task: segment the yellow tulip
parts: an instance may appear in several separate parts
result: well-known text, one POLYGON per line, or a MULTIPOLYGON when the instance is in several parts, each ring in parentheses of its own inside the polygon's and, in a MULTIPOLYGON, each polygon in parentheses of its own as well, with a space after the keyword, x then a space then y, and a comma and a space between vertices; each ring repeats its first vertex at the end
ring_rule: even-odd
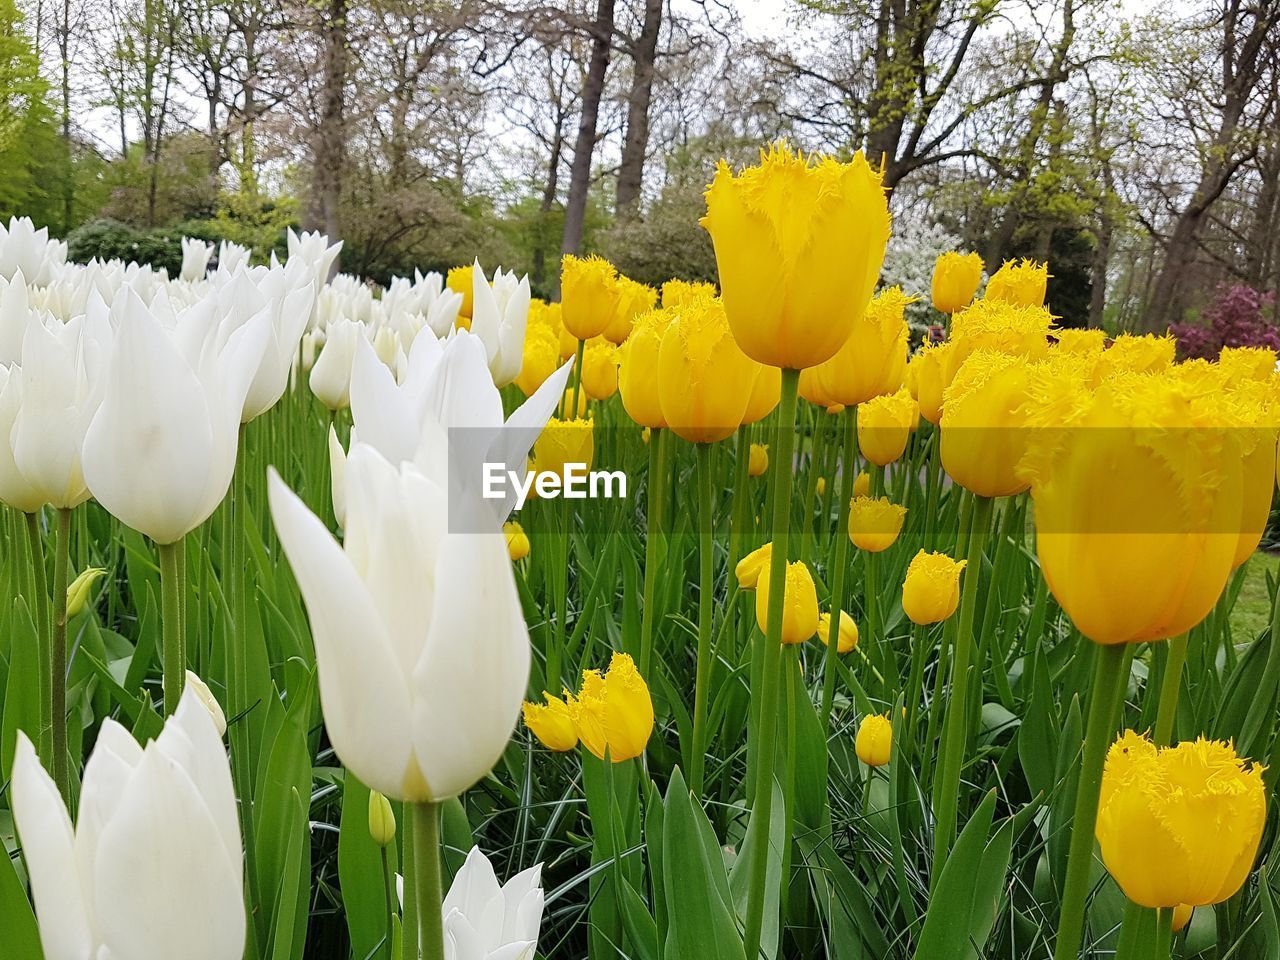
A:
POLYGON ((521 370, 514 380, 516 385, 526 397, 531 396, 557 368, 560 361, 558 333, 548 325, 529 323, 526 333, 521 370))
POLYGON ((380 847, 386 847, 394 842, 396 831, 396 822, 393 810, 389 801, 384 795, 374 789, 369 791, 368 815, 369 830, 372 840, 380 847))
POLYGON ((697 443, 715 442, 731 436, 741 424, 749 395, 744 385, 753 384, 760 366, 738 348, 730 329, 722 302, 714 297, 689 300, 675 310, 675 320, 666 328, 659 351, 658 374, 659 399, 664 417, 670 429, 685 440, 697 443))
POLYGON ((859 726, 855 741, 855 750, 858 757, 864 764, 873 767, 879 767, 888 764, 891 760, 893 736, 891 722, 887 713, 882 715, 869 715, 863 718, 859 726))
POLYGON ((892 546, 899 537, 907 509, 903 506, 893 503, 887 497, 873 498, 862 496, 851 499, 847 533, 854 545, 867 552, 882 552, 892 546))
POLYGON ((781 371, 777 368, 757 364, 757 374, 742 419, 742 425, 749 425, 760 421, 775 409, 779 403, 781 390, 781 371))
POLYGON ((1273 349, 1262 347, 1224 347, 1220 352, 1217 363, 1224 373, 1224 378, 1228 383, 1241 379, 1265 383, 1273 380, 1277 369, 1277 354, 1273 349))
POLYGON ((895 394, 879 396, 859 405, 857 409, 857 432, 860 451, 870 461, 880 466, 885 466, 899 459, 904 452, 913 425, 918 420, 919 414, 917 403, 906 390, 902 389, 895 394))
POLYGON ((1062 328, 1055 331, 1054 335, 1057 341, 1057 349, 1063 353, 1097 357, 1106 347, 1107 333, 1102 329, 1093 329, 1062 328))
POLYGON ((582 387, 588 397, 597 400, 606 400, 618 391, 618 352, 616 346, 604 339, 597 339, 590 342, 584 350, 582 373, 582 387))
POLYGON ((1017 472, 1029 438, 1024 416, 1030 386, 1027 362, 1019 357, 983 350, 972 354, 960 368, 946 392, 941 421, 940 455, 944 469, 953 480, 970 491, 985 497, 1009 496, 1025 491, 1030 484, 1017 472))
POLYGON ((581 690, 576 697, 569 696, 568 709, 583 745, 597 758, 604 759, 606 748, 611 762, 621 762, 635 758, 643 753, 653 730, 654 714, 650 692, 630 656, 624 653, 613 653, 607 672, 603 676, 596 670, 585 671, 581 690))
POLYGON ((768 566, 771 559, 772 543, 770 542, 750 552, 738 562, 735 568, 735 575, 741 590, 755 590, 762 573, 768 566))
POLYGON ((913 394, 919 406, 920 415, 934 425, 941 423, 944 391, 955 372, 949 368, 950 343, 925 346, 912 357, 908 367, 915 374, 910 378, 914 388, 913 394))
POLYGON ((935 262, 931 285, 931 297, 934 308, 943 313, 952 314, 966 306, 971 302, 981 281, 985 263, 977 253, 962 254, 948 251, 940 255, 935 262))
POLYGON ((866 497, 870 495, 871 482, 870 473, 863 471, 858 474, 854 480, 852 492, 854 497, 866 497))
MULTIPOLYGON (((787 565, 784 585, 782 639, 782 644, 800 644, 814 636, 818 627, 818 603, 814 581, 807 565, 799 560, 787 565)), ((763 566, 756 582, 756 615, 760 630, 766 633, 769 607, 769 565, 771 560, 763 566)))
POLYGON ((1171 372, 1155 375, 1116 375, 1093 392, 1078 384, 1074 394, 1066 393, 1049 408, 1055 423, 1069 426, 1029 430, 1030 441, 1020 472, 1031 481, 1040 565, 1050 590, 1079 630, 1095 642, 1107 644, 1165 639, 1182 633, 1199 623, 1215 605, 1225 585, 1236 554, 1245 508, 1240 419, 1231 399, 1215 393, 1188 394, 1186 384, 1171 372))
POLYGON ((825 495, 826 483, 825 477, 818 477, 815 484, 815 491, 818 496, 825 495))
POLYGON ((1173 365, 1176 353, 1176 342, 1172 336, 1138 336, 1123 334, 1114 339, 1108 348, 1098 356, 1093 378, 1095 384, 1115 375, 1125 373, 1157 373, 1168 369, 1173 365))
POLYGON ((826 391, 819 374, 821 367, 811 367, 801 371, 798 381, 797 390, 799 397, 816 406, 826 408, 835 402, 826 391))
POLYGON ((570 420, 550 419, 535 444, 534 453, 537 472, 558 474, 563 480, 566 463, 583 464, 585 469, 589 470, 593 460, 593 424, 591 420, 577 419, 570 420))
POLYGON ((614 317, 604 332, 604 337, 615 345, 622 344, 627 338, 637 317, 653 308, 657 301, 658 293, 652 287, 619 274, 617 305, 614 317))
POLYGON ((579 735, 567 703, 563 700, 549 693, 544 693, 544 704, 525 701, 522 710, 524 723, 546 748, 559 752, 566 752, 573 749, 578 743, 579 735))
POLYGON ((619 293, 616 270, 611 263, 595 255, 583 258, 565 254, 562 262, 561 285, 561 320, 568 333, 582 342, 601 335, 614 319, 618 308, 619 293))
POLYGON ((79 615, 86 607, 94 584, 107 572, 105 568, 97 567, 88 567, 77 576, 67 588, 66 615, 69 620, 79 615))
POLYGON ((750 477, 760 477, 768 470, 768 446, 763 444, 751 444, 749 451, 748 473, 750 477))
POLYGON ((1020 261, 1006 261, 989 280, 984 294, 987 299, 1000 300, 1017 305, 1038 307, 1043 305, 1049 276, 1047 264, 1024 259, 1020 261))
POLYGON ((624 407, 633 421, 648 428, 660 428, 666 426, 659 398, 659 353, 663 337, 675 314, 665 308, 647 312, 636 319, 630 335, 620 350, 619 389, 624 407))
POLYGON ((1045 357, 1049 349, 1049 336, 1054 332, 1052 315, 1044 307, 1013 304, 1005 301, 982 298, 953 316, 947 357, 950 378, 970 355, 981 350, 989 350, 1036 360, 1045 357))
POLYGON ((956 561, 942 553, 929 553, 922 549, 917 553, 908 566, 903 584, 902 607, 907 616, 914 624, 927 625, 944 621, 954 614, 958 606, 960 597, 959 578, 968 561, 956 561))
POLYGON ((830 401, 848 406, 863 403, 877 396, 896 392, 903 385, 906 369, 909 330, 905 318, 905 307, 916 299, 906 296, 899 286, 886 289, 870 300, 865 310, 855 318, 849 335, 834 355, 816 369, 822 392, 830 401))
POLYGON ((588 418, 588 404, 589 398, 585 389, 576 389, 570 386, 565 392, 559 409, 566 412, 573 411, 573 416, 578 419, 588 418), (577 402, 576 411, 574 409, 575 393, 577 402))
POLYGON ((519 523, 515 521, 507 521, 503 526, 503 531, 511 561, 521 561, 530 554, 531 548, 529 538, 519 523))
POLYGON ((673 279, 663 283, 661 290, 661 306, 667 308, 679 306, 691 299, 696 299, 705 296, 716 297, 716 289, 714 284, 705 282, 673 279))
MULTIPOLYGON (((837 652, 841 654, 848 653, 855 649, 859 641, 859 632, 856 622, 846 612, 840 611, 837 641, 837 652)), ((824 646, 828 644, 831 625, 831 613, 824 612, 819 615, 817 636, 824 646)))
POLYGON ((641 430, 641 438, 643 443, 650 444, 652 429, 646 426, 641 430))
POLYGON ((750 358, 770 366, 801 369, 828 361, 848 338, 854 323, 867 306, 880 272, 889 235, 890 218, 881 176, 859 151, 847 164, 828 157, 807 158, 780 144, 762 153, 760 163, 736 175, 722 160, 707 193, 707 214, 701 221, 713 240, 723 298, 736 341, 750 358))
MULTIPOLYGON (((447 288, 463 297, 462 303, 459 309, 459 317, 468 319, 472 317, 474 297, 473 274, 473 264, 468 264, 451 268, 447 273, 446 282, 447 288)), ((466 328, 470 326, 468 321, 466 328)))
POLYGON ((1129 899, 1147 908, 1212 905, 1231 898, 1244 884, 1255 860, 1265 820, 1265 791, 1262 769, 1237 756, 1230 743, 1198 739, 1159 749, 1144 736, 1126 730, 1109 749, 1100 792, 1096 834, 1106 868, 1129 899))

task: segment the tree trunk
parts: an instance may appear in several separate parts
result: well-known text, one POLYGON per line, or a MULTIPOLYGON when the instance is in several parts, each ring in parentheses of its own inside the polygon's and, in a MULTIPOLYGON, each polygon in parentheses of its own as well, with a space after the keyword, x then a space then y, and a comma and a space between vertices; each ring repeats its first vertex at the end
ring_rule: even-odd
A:
POLYGON ((614 23, 614 0, 598 0, 596 17, 592 29, 593 37, 588 71, 583 84, 580 118, 571 170, 562 241, 562 254, 576 254, 580 249, 585 219, 600 104, 610 55, 614 23))
POLYGON ((326 13, 321 22, 320 31, 324 46, 322 67, 323 81, 319 122, 313 136, 313 165, 309 203, 304 228, 323 231, 332 241, 340 237, 338 217, 345 161, 345 88, 347 64, 347 0, 328 0, 326 13))
POLYGON ((640 35, 632 51, 634 70, 628 101, 626 129, 617 184, 616 207, 619 218, 626 219, 634 216, 638 210, 643 180, 643 170, 649 135, 649 114, 655 70, 656 52, 660 33, 664 0, 645 0, 645 15, 640 35))
MULTIPOLYGON (((540 205, 540 223, 545 224, 555 204, 558 195, 559 169, 564 146, 563 126, 564 122, 564 111, 558 108, 556 112, 555 127, 551 147, 547 178, 540 205)), ((534 283, 541 288, 546 279, 546 234, 540 229, 533 255, 533 267, 532 272, 534 283)))
POLYGON ((62 128, 64 173, 63 192, 63 232, 72 230, 74 215, 73 149, 71 135, 70 37, 71 31, 71 0, 62 0, 57 36, 57 42, 61 63, 61 124, 62 128))

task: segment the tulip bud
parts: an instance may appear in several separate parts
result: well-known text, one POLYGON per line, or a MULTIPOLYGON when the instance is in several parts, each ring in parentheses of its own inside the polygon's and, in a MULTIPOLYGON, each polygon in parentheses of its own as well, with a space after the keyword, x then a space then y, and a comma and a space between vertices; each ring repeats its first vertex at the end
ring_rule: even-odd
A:
POLYGON ((861 720, 855 741, 855 751, 860 760, 865 764, 872 767, 884 766, 890 762, 892 749, 893 734, 891 722, 887 713, 883 715, 868 715, 861 720))
POLYGON ((618 390, 618 370, 617 347, 605 340, 593 340, 584 351, 582 371, 582 387, 586 397, 597 400, 605 400, 613 396, 618 390))
POLYGON ((1172 921, 1172 926, 1175 933, 1182 931, 1189 923, 1192 918, 1195 908, 1187 904, 1179 904, 1174 910, 1172 921))
POLYGON ((1049 265, 1026 259, 1019 261, 1006 261, 989 280, 985 292, 985 297, 990 300, 998 300, 1021 306, 1043 306, 1045 297, 1049 265))
POLYGON ((385 796, 376 790, 369 790, 368 818, 370 835, 376 844, 380 847, 387 847, 394 842, 396 833, 396 821, 391 804, 385 796))
POLYGON ((767 567, 771 557, 772 543, 770 542, 750 552, 738 562, 735 568, 735 574, 741 590, 755 590, 761 574, 767 567))
POLYGON ((928 553, 921 549, 909 564, 904 581, 902 601, 904 611, 914 624, 925 625, 940 622, 950 617, 955 611, 959 602, 959 577, 967 561, 955 561, 941 553, 928 553))
POLYGON ((564 393, 559 409, 572 419, 583 420, 588 417, 588 405, 589 397, 586 389, 570 387, 564 393), (567 412, 574 409, 575 393, 577 402, 576 412, 571 415, 567 412))
POLYGON ((1064 328, 1056 331, 1054 335, 1057 341, 1056 348, 1060 353, 1084 356, 1096 356, 1101 354, 1106 346, 1107 334, 1105 330, 1097 329, 1064 328))
POLYGON ((851 333, 834 357, 817 368, 819 380, 828 403, 840 403, 846 405, 862 404, 877 396, 895 393, 903 384, 908 349, 909 329, 905 319, 905 308, 916 299, 905 295, 899 286, 886 288, 869 302, 866 309, 854 322, 851 333))
POLYGON ((563 477, 566 463, 583 464, 585 469, 590 469, 593 459, 593 424, 591 420, 579 418, 570 420, 553 419, 548 421, 544 430, 535 443, 534 452, 538 473, 553 473, 563 477))
POLYGON ((565 752, 573 749, 579 741, 578 732, 565 701, 549 693, 544 692, 544 705, 526 701, 523 705, 522 712, 524 723, 546 748, 559 752, 565 752))
POLYGON ((584 258, 566 254, 562 262, 561 287, 561 314, 564 327, 573 337, 583 341, 602 335, 614 319, 618 309, 619 289, 616 269, 607 261, 595 255, 584 258))
POLYGON ((665 308, 646 312, 635 320, 630 335, 620 350, 620 364, 618 384, 624 408, 633 421, 647 428, 659 428, 666 425, 659 398, 658 356, 664 334, 675 315, 665 308))
POLYGON ((855 498, 870 496, 871 480, 868 472, 862 471, 855 477, 853 485, 852 493, 855 498))
POLYGON ((329 430, 328 444, 330 475, 331 501, 337 526, 340 530, 345 526, 346 506, 345 474, 346 460, 346 452, 343 448, 332 423, 329 430))
POLYGON ((557 332, 545 323, 535 323, 531 321, 528 327, 524 344, 522 365, 514 382, 526 397, 531 396, 556 370, 560 361, 558 337, 557 332))
POLYGON ((885 466, 899 459, 905 450, 911 429, 919 417, 918 406, 907 390, 901 389, 897 393, 879 396, 859 405, 857 409, 857 427, 859 448, 868 460, 880 466, 885 466))
POLYGON ((661 290, 661 307, 666 308, 678 306, 691 299, 704 296, 716 296, 716 289, 714 284, 704 282, 673 279, 663 283, 661 290))
POLYGON ((654 288, 619 274, 618 281, 618 302, 614 318, 604 332, 604 337, 613 344, 620 345, 627 339, 632 330, 635 319, 646 312, 653 309, 657 301, 658 293, 654 288))
POLYGON ((641 434, 642 442, 646 445, 650 443, 651 439, 652 428, 646 426, 642 429, 641 434))
POLYGON ((750 477, 758 477, 764 474, 768 468, 768 445, 762 444, 751 444, 749 451, 748 473, 750 477))
POLYGON ((742 419, 742 425, 754 424, 770 414, 777 406, 780 400, 781 386, 781 369, 758 364, 755 378, 742 419))
POLYGON ((531 548, 529 538, 519 523, 515 521, 504 522, 503 530, 509 554, 514 563, 524 559, 530 554, 531 548))
POLYGON ((826 477, 818 477, 815 484, 815 491, 818 496, 822 496, 825 494, 826 486, 826 477))
POLYGON ((943 467, 951 478, 970 491, 985 497, 1011 496, 1026 490, 1029 484, 1019 471, 1030 434, 1026 427, 1026 410, 1031 382, 1029 365, 1023 358, 982 349, 968 357, 945 392, 940 450, 943 467))
POLYGON ((188 670, 185 673, 185 687, 194 691, 201 703, 208 712, 212 719, 220 737, 225 735, 227 726, 225 714, 211 691, 204 681, 192 671, 188 670))
POLYGON ((105 568, 95 567, 88 567, 77 576, 67 588, 66 615, 69 620, 77 616, 85 609, 94 584, 106 573, 105 568))
MULTIPOLYGON (((782 634, 781 639, 783 644, 800 644, 814 636, 818 628, 818 605, 815 585, 808 566, 800 560, 788 564, 786 572, 783 599, 782 634)), ((756 612, 758 625, 762 632, 767 632, 769 608, 769 563, 761 569, 756 585, 756 612)))
POLYGON ((948 251, 940 255, 935 262, 931 285, 931 294, 933 305, 941 313, 952 314, 966 306, 972 299, 981 281, 984 265, 980 256, 976 253, 961 254, 957 252, 948 251))
POLYGON ((907 510, 904 506, 892 503, 888 498, 855 497, 851 502, 848 524, 848 533, 853 545, 870 552, 882 552, 892 546, 899 537, 907 510))
MULTIPOLYGON (((855 649, 859 641, 859 632, 856 622, 845 612, 841 611, 838 625, 837 652, 843 654, 850 652, 855 649)), ((819 615, 818 626, 818 638, 824 645, 828 645, 829 641, 831 624, 831 612, 824 612, 819 615)))

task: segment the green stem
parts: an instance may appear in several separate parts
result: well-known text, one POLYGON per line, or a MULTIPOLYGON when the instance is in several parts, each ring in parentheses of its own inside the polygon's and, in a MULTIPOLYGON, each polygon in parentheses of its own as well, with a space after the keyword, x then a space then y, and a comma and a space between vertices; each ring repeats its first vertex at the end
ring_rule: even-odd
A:
POLYGON ((1180 692, 1181 679, 1187 657, 1189 635, 1185 633, 1168 640, 1168 654, 1162 679, 1160 697, 1154 731, 1154 743, 1158 746, 1168 746, 1171 742, 1180 692))
POLYGON ((579 418, 579 399, 582 386, 583 364, 585 341, 578 339, 574 371, 575 376, 572 403, 572 407, 565 419, 572 420, 579 418))
POLYGON ((419 806, 411 803, 405 803, 402 808, 405 824, 403 835, 401 855, 401 870, 403 878, 402 917, 402 957, 406 960, 419 960, 419 927, 418 874, 415 850, 417 833, 416 820, 424 814, 419 806))
POLYGON ((713 448, 711 444, 701 443, 696 446, 699 516, 699 552, 700 560, 698 636, 692 751, 690 757, 690 789, 695 798, 701 798, 704 784, 708 690, 712 660, 712 630, 714 587, 714 555, 713 448))
POLYGON ((1123 669, 1126 659, 1125 644, 1100 645, 1096 651, 1095 668, 1071 829, 1071 837, 1054 960, 1077 960, 1082 940, 1094 845, 1100 786, 1106 754, 1112 738, 1117 710, 1124 692, 1127 678, 1123 669))
POLYGON ((849 405, 842 414, 844 432, 842 458, 840 466, 840 502, 838 523, 835 535, 830 610, 831 619, 823 665, 823 691, 821 711, 822 726, 825 730, 829 725, 834 695, 836 675, 835 663, 838 652, 838 642, 841 614, 844 602, 845 577, 849 544, 848 525, 853 484, 856 477, 857 436, 856 429, 856 405, 849 405))
POLYGON ((394 878, 390 866, 387 847, 383 845, 380 849, 383 876, 384 898, 386 956, 389 960, 394 957, 393 891, 394 885, 394 878))
POLYGON ((954 642, 954 653, 951 669, 951 694, 947 703, 943 729, 939 779, 934 796, 938 812, 935 833, 931 886, 936 884, 955 838, 959 790, 966 738, 969 671, 974 643, 973 631, 977 592, 985 543, 991 519, 994 499, 975 496, 973 507, 958 622, 954 642))
POLYGON ((641 676, 649 680, 656 612, 655 607, 656 580, 660 565, 658 554, 662 535, 662 510, 668 479, 666 429, 652 429, 650 438, 647 507, 646 549, 639 659, 641 676))
POLYGON ((744 424, 737 430, 735 473, 731 494, 730 527, 727 570, 729 583, 729 599, 726 604, 727 634, 731 648, 729 652, 732 662, 736 662, 739 649, 737 638, 737 605, 733 598, 734 579, 737 564, 742 557, 745 533, 750 523, 749 509, 752 497, 750 487, 749 464, 751 440, 751 426, 744 424))
POLYGON ((72 511, 68 509, 58 509, 52 593, 53 609, 53 624, 50 663, 53 778, 63 799, 70 805, 70 783, 67 746, 67 600, 69 545, 72 511))
POLYGON ((49 625, 49 601, 43 543, 38 512, 24 513, 30 554, 30 568, 32 583, 31 612, 36 628, 39 664, 38 677, 38 693, 40 702, 39 729, 36 740, 38 751, 47 769, 52 765, 50 737, 54 722, 52 687, 53 672, 51 635, 49 625))
POLYGON ((555 539, 560 556, 555 566, 554 598, 555 604, 555 621, 550 648, 547 653, 547 690, 559 690, 562 674, 562 659, 567 636, 567 608, 570 516, 568 499, 562 496, 556 505, 559 527, 555 539))
POLYGON ((180 597, 182 589, 179 552, 183 549, 183 539, 158 546, 161 570, 163 669, 163 711, 165 716, 171 715, 176 709, 182 693, 185 680, 186 661, 183 646, 180 597))
POLYGON ((777 736, 779 668, 790 513, 789 507, 799 370, 784 369, 781 374, 781 392, 778 410, 775 473, 771 487, 771 507, 772 561, 769 566, 769 604, 765 635, 755 647, 762 660, 757 771, 749 830, 753 831, 747 909, 744 934, 745 956, 750 960, 758 960, 765 905, 768 868, 770 827, 777 736))
POLYGON ((414 805, 413 817, 415 870, 417 875, 416 893, 418 910, 419 944, 423 960, 445 960, 442 915, 443 895, 439 822, 440 814, 439 803, 427 802, 414 805))
POLYGON ((1174 908, 1162 908, 1157 911, 1155 945, 1151 960, 1169 960, 1172 954, 1173 924, 1174 908))
POLYGON ((1114 960, 1139 960, 1138 952, 1141 934, 1144 922, 1149 913, 1147 909, 1132 901, 1127 901, 1119 934, 1114 960))

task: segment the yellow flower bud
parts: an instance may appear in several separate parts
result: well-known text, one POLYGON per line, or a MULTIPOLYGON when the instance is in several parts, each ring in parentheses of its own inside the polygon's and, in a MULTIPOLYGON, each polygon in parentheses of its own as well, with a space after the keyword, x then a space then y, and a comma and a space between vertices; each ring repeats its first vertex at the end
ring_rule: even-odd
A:
POLYGON ((987 298, 978 300, 953 316, 947 357, 948 385, 951 376, 971 354, 981 350, 989 350, 1033 360, 1041 359, 1048 353, 1053 317, 1047 309, 1037 306, 1019 305, 987 298))
POLYGON ((833 357, 816 368, 818 380, 828 405, 835 403, 846 405, 862 404, 877 396, 894 393, 902 386, 905 376, 909 331, 905 318, 905 307, 916 299, 905 295, 900 287, 895 286, 886 289, 870 300, 865 310, 854 320, 850 334, 833 357))
POLYGON ((643 443, 650 444, 652 429, 646 426, 641 430, 641 438, 643 443))
POLYGON ((1130 373, 1157 373, 1168 369, 1173 365, 1176 354, 1176 342, 1172 336, 1158 336, 1150 335, 1138 336, 1123 334, 1114 339, 1111 344, 1098 356, 1093 379, 1095 385, 1117 374, 1130 373))
POLYGON ((830 359, 848 338, 854 323, 867 306, 880 272, 889 235, 889 215, 882 179, 860 151, 846 164, 827 157, 806 158, 781 145, 762 153, 760 164, 736 174, 722 161, 706 194, 708 212, 701 222, 712 236, 723 296, 735 339, 748 357, 770 366, 803 369, 830 359))
POLYGON ((570 254, 563 257, 561 279, 561 320, 568 333, 577 339, 584 341, 601 335, 614 319, 618 309, 619 289, 616 271, 613 265, 598 256, 580 258, 570 254))
POLYGON ((893 735, 891 722, 887 713, 882 715, 869 715, 863 718, 859 726, 855 741, 855 751, 860 760, 865 764, 872 767, 884 766, 890 762, 892 750, 893 735))
POLYGON ((94 584, 107 572, 105 568, 95 567, 89 567, 76 576, 67 589, 66 612, 67 618, 71 619, 77 616, 85 609, 94 584))
POLYGON ((976 253, 963 254, 949 251, 940 255, 935 262, 931 285, 931 297, 934 308, 943 313, 952 314, 966 306, 971 302, 981 281, 984 265, 981 257, 976 253))
POLYGON ((899 537, 907 510, 904 506, 893 503, 886 497, 874 498, 862 496, 851 499, 848 526, 848 535, 854 545, 869 552, 882 552, 892 546, 899 537))
POLYGON ((666 308, 679 306, 690 299, 706 296, 712 297, 716 296, 716 289, 714 284, 697 281, 688 281, 677 279, 672 279, 663 283, 661 290, 661 306, 666 308))
POLYGON ((560 365, 558 333, 547 324, 530 322, 526 332, 521 369, 514 382, 525 396, 531 396, 560 365))
POLYGON ((1024 415, 1030 389, 1028 364, 1022 358, 982 349, 966 359, 946 391, 941 423, 940 453, 943 467, 953 480, 970 491, 985 497, 1011 496, 1026 490, 1029 484, 1017 471, 1029 440, 1024 415))
POLYGON ((583 684, 578 696, 568 698, 568 710, 583 744, 596 757, 603 759, 607 748, 610 761, 621 762, 641 756, 653 731, 654 715, 650 692, 630 656, 623 653, 613 653, 607 673, 603 675, 594 670, 584 671, 583 684))
POLYGON ((854 480, 852 492, 854 497, 865 497, 869 496, 871 487, 871 480, 869 472, 863 471, 858 474, 854 480))
MULTIPOLYGON (((781 643, 786 644, 800 644, 814 636, 818 628, 818 603, 814 581, 807 565, 799 560, 787 565, 784 587, 781 643)), ((770 601, 769 592, 769 563, 760 570, 756 585, 756 615, 760 630, 766 634, 770 601)))
POLYGON ((459 311, 459 318, 465 318, 468 322, 464 325, 468 330, 470 326, 469 321, 473 312, 474 295, 473 276, 473 263, 452 268, 447 272, 446 285, 448 289, 461 295, 463 299, 459 311))
POLYGON ((1106 346, 1107 333, 1100 329, 1087 329, 1063 328, 1058 330, 1054 334, 1057 340, 1057 350, 1062 353, 1086 356, 1096 356, 1102 353, 1106 346))
POLYGON ((879 396, 857 406, 857 428, 859 448, 866 458, 877 465, 884 466, 900 458, 905 450, 912 427, 918 419, 919 411, 916 402, 906 390, 902 389, 893 394, 879 396))
POLYGON ((372 838, 379 847, 388 847, 394 842, 396 833, 396 822, 393 810, 390 802, 384 795, 375 790, 370 790, 369 795, 368 813, 369 831, 372 838))
POLYGON ((1192 918, 1195 908, 1187 904, 1179 904, 1174 910, 1172 921, 1173 931, 1176 933, 1184 929, 1188 924, 1192 918))
POLYGON ((539 704, 527 701, 523 704, 522 713, 524 723, 546 748, 559 752, 565 752, 573 749, 578 744, 579 734, 566 701, 544 691, 544 704, 539 704))
POLYGON ((560 409, 571 412, 574 408, 575 392, 577 400, 576 413, 572 416, 580 421, 588 416, 588 393, 585 388, 576 388, 572 386, 565 390, 560 409))
POLYGON ((929 553, 922 549, 917 553, 908 566, 903 585, 902 605, 905 613, 912 622, 921 625, 937 623, 947 619, 955 612, 960 599, 959 580, 967 561, 955 561, 943 553, 929 553))
POLYGON ((654 308, 659 293, 649 286, 619 274, 618 279, 618 301, 614 319, 604 331, 604 338, 616 345, 623 343, 629 335, 636 317, 654 308))
MULTIPOLYGON (((850 615, 841 610, 838 627, 837 652, 841 654, 848 653, 855 649, 859 641, 859 633, 857 625, 850 615)), ((829 643, 831 624, 831 613, 824 612, 819 615, 817 636, 824 646, 829 643)))
POLYGON ((908 379, 919 408, 920 415, 935 426, 941 422, 944 392, 955 372, 950 367, 949 361, 951 356, 950 343, 925 346, 913 356, 909 364, 910 375, 908 379))
POLYGON ((770 542, 750 552, 738 562, 735 568, 735 575, 742 590, 755 590, 762 571, 766 569, 771 559, 772 543, 770 542))
POLYGON ((503 526, 503 531, 511 561, 520 561, 528 556, 531 550, 531 545, 528 537, 520 524, 515 521, 507 521, 503 526))
POLYGON ((989 280, 984 294, 987 299, 1004 301, 1015 305, 1032 306, 1043 306, 1049 276, 1047 264, 1024 259, 1020 261, 1006 261, 989 280))
POLYGON ((760 477, 767 471, 769 462, 768 453, 768 445, 762 444, 750 444, 748 471, 750 477, 760 477))
POLYGON ((617 348, 606 340, 597 339, 588 344, 584 352, 582 372, 582 385, 585 396, 598 400, 606 400, 618 391, 618 363, 617 348))
POLYGON ((825 494, 826 485, 826 481, 825 477, 818 477, 815 484, 815 491, 818 496, 821 496, 825 494))
POLYGON ((593 424, 591 420, 578 418, 571 420, 550 419, 537 440, 534 449, 536 468, 539 473, 555 473, 563 479, 566 463, 583 464, 584 469, 590 470, 593 459, 593 424))
POLYGON ((675 319, 664 332, 659 353, 658 374, 659 398, 664 418, 671 429, 683 439, 697 443, 715 442, 731 436, 742 423, 750 393, 743 386, 754 383, 760 366, 739 349, 730 330, 723 303, 717 298, 701 298, 688 301, 675 310, 675 319))
POLYGON ((1254 863, 1265 820, 1265 792, 1262 767, 1249 765, 1228 743, 1201 739, 1159 749, 1144 736, 1126 730, 1109 749, 1101 786, 1096 833, 1106 867, 1128 898, 1141 906, 1152 908, 1211 905, 1227 900, 1242 887, 1254 863))
POLYGON ((1223 372, 1224 380, 1229 383, 1241 379, 1264 383, 1271 381, 1277 370, 1277 354, 1273 349, 1262 347, 1224 347, 1220 352, 1217 363, 1223 372))
POLYGON ((658 428, 666 426, 659 398, 658 356, 663 337, 675 314, 666 308, 647 312, 636 319, 630 335, 620 350, 619 390, 626 413, 637 423, 648 428, 658 428))

